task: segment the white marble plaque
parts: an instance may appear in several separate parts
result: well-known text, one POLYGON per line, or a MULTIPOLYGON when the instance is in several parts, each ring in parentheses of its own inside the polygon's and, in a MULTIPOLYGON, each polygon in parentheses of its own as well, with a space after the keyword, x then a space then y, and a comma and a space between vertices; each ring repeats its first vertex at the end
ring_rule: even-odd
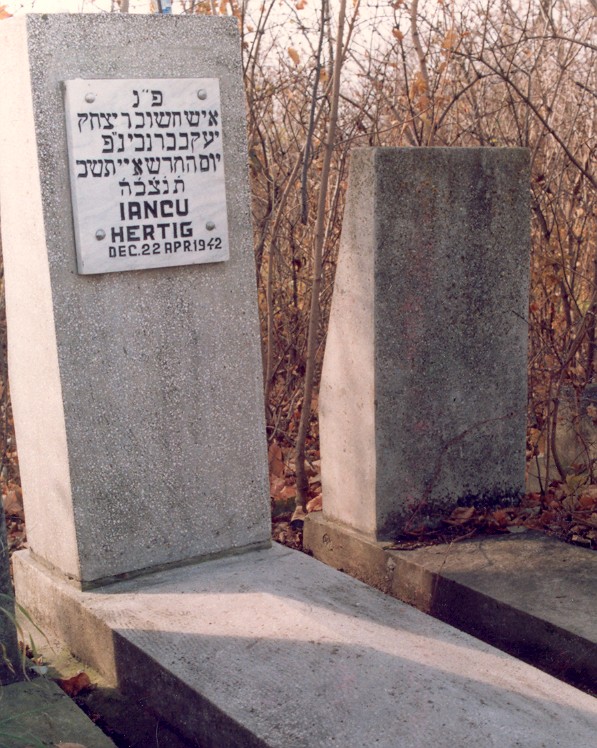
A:
POLYGON ((65 81, 65 103, 71 185, 78 270, 81 275, 224 261, 229 258, 229 250, 219 83, 218 79, 163 79, 79 80, 65 81))

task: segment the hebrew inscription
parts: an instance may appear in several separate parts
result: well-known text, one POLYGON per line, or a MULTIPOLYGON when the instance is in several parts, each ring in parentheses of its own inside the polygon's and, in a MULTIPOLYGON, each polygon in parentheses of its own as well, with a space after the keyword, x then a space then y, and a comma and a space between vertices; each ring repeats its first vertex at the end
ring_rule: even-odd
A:
POLYGON ((90 274, 225 261, 229 254, 219 83, 217 79, 132 79, 126 80, 71 80, 65 82, 65 102, 70 174, 78 268, 80 274, 90 274))

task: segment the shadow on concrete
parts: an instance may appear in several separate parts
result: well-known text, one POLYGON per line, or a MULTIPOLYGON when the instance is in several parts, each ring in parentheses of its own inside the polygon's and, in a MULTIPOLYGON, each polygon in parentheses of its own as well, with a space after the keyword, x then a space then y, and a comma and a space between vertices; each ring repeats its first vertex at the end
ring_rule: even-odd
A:
MULTIPOLYGON (((419 659, 387 653, 383 647, 352 645, 346 643, 267 638, 202 636, 180 632, 137 631, 115 634, 115 646, 120 687, 153 708, 188 737, 193 735, 197 746, 260 748, 267 746, 383 746, 387 748, 465 745, 469 741, 489 746, 589 745, 597 725, 597 713, 574 703, 572 698, 542 691, 539 685, 524 689, 514 678, 501 678, 500 669, 508 669, 507 661, 490 673, 481 663, 477 672, 455 674, 438 665, 424 664, 419 659), (155 667, 165 652, 181 653, 166 666, 155 667)), ((464 660, 475 661, 475 646, 460 654, 464 660)))
POLYGON ((136 700, 152 708, 196 746, 218 748, 278 746, 282 748, 455 746, 473 744, 496 746, 592 745, 597 727, 597 703, 591 697, 423 613, 300 553, 278 547, 161 572, 83 593, 49 575, 25 557, 18 564, 25 590, 43 589, 40 614, 52 603, 55 624, 80 658, 89 662, 136 700))
POLYGON ((93 596, 108 595, 120 622, 114 627, 114 654, 120 687, 136 693, 199 745, 228 746, 403 746, 457 745, 475 741, 488 746, 591 744, 597 724, 597 704, 588 697, 523 664, 505 654, 349 578, 283 548, 166 572, 94 592, 93 596), (126 626, 121 615, 127 610, 126 626))

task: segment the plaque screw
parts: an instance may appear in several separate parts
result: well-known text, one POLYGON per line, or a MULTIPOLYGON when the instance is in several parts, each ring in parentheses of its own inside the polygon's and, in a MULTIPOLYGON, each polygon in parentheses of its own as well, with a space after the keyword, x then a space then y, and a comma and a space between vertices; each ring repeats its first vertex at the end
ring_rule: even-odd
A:
POLYGON ((85 95, 85 101, 88 103, 92 103, 95 101, 96 97, 96 95, 95 94, 90 92, 85 95))
POLYGON ((200 89, 197 91, 197 95, 200 100, 204 100, 207 98, 207 94, 206 90, 202 89, 200 89))
POLYGON ((208 221, 206 224, 206 229, 209 231, 211 231, 215 229, 215 223, 212 221, 208 221))
POLYGON ((105 231, 102 229, 98 229, 95 234, 96 239, 100 241, 104 239, 106 235, 105 231))

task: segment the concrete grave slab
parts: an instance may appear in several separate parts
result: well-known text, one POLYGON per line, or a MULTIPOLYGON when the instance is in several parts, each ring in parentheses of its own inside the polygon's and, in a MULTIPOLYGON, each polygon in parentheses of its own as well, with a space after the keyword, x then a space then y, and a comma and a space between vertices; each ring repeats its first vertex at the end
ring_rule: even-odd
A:
POLYGON ((278 547, 170 570, 82 593, 19 553, 15 559, 18 591, 41 624, 57 632, 100 671, 142 699, 202 748, 269 747, 291 748, 380 746, 386 748, 470 745, 536 748, 592 745, 597 727, 597 700, 469 636, 298 552, 278 547))

